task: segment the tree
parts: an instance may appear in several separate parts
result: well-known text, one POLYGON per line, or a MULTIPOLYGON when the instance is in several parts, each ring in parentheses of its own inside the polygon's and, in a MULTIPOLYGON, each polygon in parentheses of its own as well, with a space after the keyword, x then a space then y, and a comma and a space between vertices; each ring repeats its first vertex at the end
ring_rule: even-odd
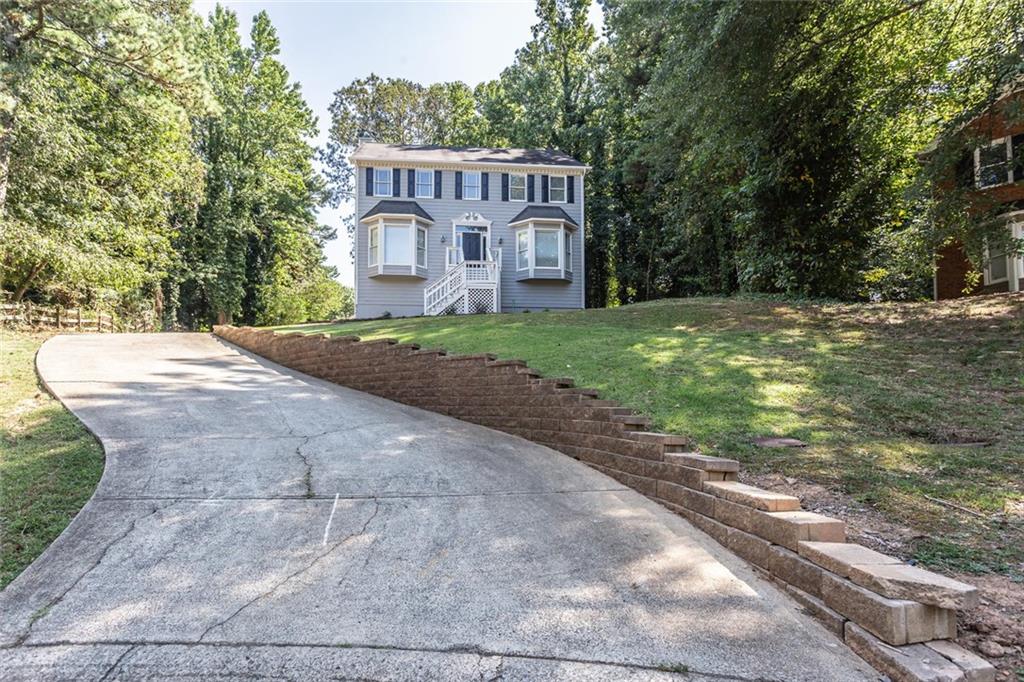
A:
POLYGON ((16 301, 33 287, 67 299, 80 299, 106 287, 120 293, 153 285, 168 260, 171 207, 187 211, 201 182, 189 147, 187 109, 206 107, 205 88, 191 49, 195 26, 185 0, 168 0, 139 3, 126 0, 15 0, 5 3, 2 18, 2 51, 0 106, 0 283, 11 287, 16 301))
POLYGON ((253 17, 249 47, 242 47, 236 14, 218 6, 210 17, 201 49, 206 72, 221 112, 194 119, 195 147, 206 166, 205 197, 194 219, 185 219, 174 243, 179 259, 174 275, 165 284, 165 298, 172 303, 166 313, 175 323, 193 327, 238 319, 250 324, 260 321, 282 296, 273 292, 287 289, 291 294, 322 291, 309 283, 321 283, 325 275, 321 246, 334 234, 316 221, 316 209, 325 199, 323 181, 313 169, 314 148, 308 141, 316 135, 316 119, 303 99, 298 84, 290 83, 288 72, 276 58, 280 42, 265 12, 253 17))
MULTIPOLYGON (((437 83, 425 87, 405 79, 384 78, 371 74, 336 91, 330 107, 332 117, 328 143, 321 156, 325 165, 333 206, 352 197, 354 189, 354 169, 347 159, 363 137, 388 144, 431 144, 453 146, 484 146, 489 143, 486 124, 477 111, 473 91, 461 82, 437 83)), ((355 226, 354 216, 346 216, 346 228, 350 236, 354 234, 355 226)))

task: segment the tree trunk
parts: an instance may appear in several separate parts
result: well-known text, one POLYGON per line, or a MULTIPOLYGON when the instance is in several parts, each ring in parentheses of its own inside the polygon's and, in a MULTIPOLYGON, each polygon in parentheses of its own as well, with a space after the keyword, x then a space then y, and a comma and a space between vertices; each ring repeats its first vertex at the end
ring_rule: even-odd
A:
POLYGON ((45 265, 45 261, 39 261, 32 269, 23 281, 15 291, 12 298, 12 303, 19 303, 30 286, 33 281, 45 265))
POLYGON ((9 175, 9 166, 15 118, 13 111, 0 110, 0 218, 4 215, 5 210, 9 175))

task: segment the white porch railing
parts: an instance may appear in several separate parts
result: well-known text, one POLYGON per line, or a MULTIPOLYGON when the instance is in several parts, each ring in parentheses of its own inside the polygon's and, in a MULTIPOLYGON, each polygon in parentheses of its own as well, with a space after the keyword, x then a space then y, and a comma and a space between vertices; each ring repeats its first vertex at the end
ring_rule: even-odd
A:
POLYGON ((501 312, 500 297, 501 249, 488 249, 485 255, 487 260, 475 261, 463 260, 461 248, 449 247, 446 254, 446 272, 441 278, 427 286, 424 291, 424 315, 482 313, 501 312))

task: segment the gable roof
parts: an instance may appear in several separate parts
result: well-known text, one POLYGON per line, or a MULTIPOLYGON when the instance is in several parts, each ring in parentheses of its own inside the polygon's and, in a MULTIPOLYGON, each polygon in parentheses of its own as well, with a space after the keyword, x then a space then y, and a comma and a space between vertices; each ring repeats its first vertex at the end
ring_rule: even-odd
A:
POLYGON ((361 221, 377 215, 406 215, 415 216, 430 222, 434 222, 431 216, 415 201, 382 200, 364 214, 360 219, 361 221))
POLYGON ((579 227, 577 223, 561 208, 556 206, 529 206, 525 208, 511 220, 509 221, 509 225, 513 225, 520 222, 524 222, 528 220, 553 220, 562 221, 575 227, 579 227))
POLYGON ((359 145, 350 157, 354 161, 443 163, 462 163, 500 165, 525 165, 560 166, 585 169, 585 164, 556 149, 506 149, 471 147, 451 147, 431 145, 403 145, 366 142, 359 145))

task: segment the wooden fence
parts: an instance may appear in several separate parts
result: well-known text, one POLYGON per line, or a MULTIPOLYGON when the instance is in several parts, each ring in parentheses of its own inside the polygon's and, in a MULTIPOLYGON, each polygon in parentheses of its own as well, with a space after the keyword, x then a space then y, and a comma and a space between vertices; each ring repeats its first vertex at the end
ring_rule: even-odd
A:
MULTIPOLYGON (((58 306, 38 305, 28 301, 20 303, 0 303, 0 325, 18 327, 70 329, 111 333, 115 331, 115 319, 113 315, 102 311, 58 306)), ((149 331, 142 325, 128 325, 128 331, 149 331)))

